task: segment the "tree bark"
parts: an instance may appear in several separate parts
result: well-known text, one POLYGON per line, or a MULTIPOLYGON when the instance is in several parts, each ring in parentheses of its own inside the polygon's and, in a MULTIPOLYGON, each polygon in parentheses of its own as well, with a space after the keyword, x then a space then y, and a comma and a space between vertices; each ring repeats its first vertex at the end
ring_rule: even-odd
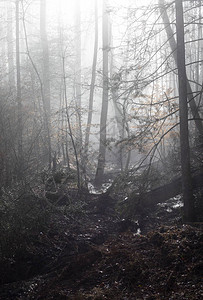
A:
POLYGON ((42 81, 43 85, 42 94, 42 98, 44 110, 45 123, 46 133, 47 134, 46 139, 47 153, 44 154, 47 158, 48 156, 49 168, 51 168, 52 159, 51 152, 51 147, 50 126, 50 115, 51 111, 50 98, 50 79, 49 58, 49 51, 47 35, 46 28, 46 0, 41 0, 40 5, 40 27, 41 41, 43 62, 42 69, 42 81))
MULTIPOLYGON (((197 57, 197 61, 201 61, 200 64, 197 64, 196 73, 196 78, 197 82, 196 89, 199 94, 198 98, 199 104, 201 103, 202 99, 202 87, 201 85, 203 84, 202 79, 203 81, 203 30, 201 22, 202 18, 202 11, 201 0, 199 0, 199 9, 198 7, 199 12, 199 16, 198 33, 198 40, 197 57)), ((202 113, 202 111, 199 112, 202 113)))
POLYGON ((46 0, 41 0, 40 15, 40 23, 41 43, 42 47, 43 63, 43 83, 44 99, 47 116, 48 117, 50 117, 50 78, 49 59, 49 51, 47 35, 46 28, 46 0))
POLYGON ((19 26, 20 28, 19 19, 19 0, 16 0, 16 74, 17 94, 16 100, 17 102, 17 110, 18 124, 17 128, 18 132, 17 131, 18 139, 18 174, 17 174, 19 179, 22 179, 23 167, 23 133, 22 114, 22 106, 21 87, 21 78, 20 59, 20 33, 19 26))
POLYGON ((81 188, 80 171, 80 167, 79 163, 78 154, 76 147, 75 140, 74 142, 73 134, 72 130, 70 117, 69 114, 68 105, 68 101, 66 85, 66 81, 65 64, 65 57, 63 57, 63 74, 64 90, 65 108, 67 120, 68 127, 69 131, 69 135, 71 140, 74 152, 76 162, 77 174, 77 182, 78 190, 82 189, 81 188))
POLYGON ((15 87, 15 80, 14 63, 14 54, 13 35, 13 18, 12 11, 11 2, 7 2, 7 39, 8 63, 8 72, 9 86, 13 88, 15 87))
MULTIPOLYGON (((177 52, 177 44, 174 37, 174 34, 170 25, 170 23, 168 15, 166 11, 165 4, 164 0, 159 0, 159 6, 161 14, 164 23, 166 34, 167 32, 168 41, 170 45, 174 60, 176 64, 177 67, 178 65, 177 52)), ((187 96, 190 107, 195 123, 195 124, 201 138, 203 135, 203 127, 200 115, 199 116, 198 108, 195 102, 191 86, 187 77, 186 75, 186 82, 187 96)))
MULTIPOLYGON (((150 191, 142 194, 141 197, 136 195, 132 192, 130 196, 130 198, 136 201, 136 199, 139 206, 139 203, 142 207, 146 207, 153 206, 159 203, 163 203, 169 199, 174 197, 182 193, 182 179, 183 178, 179 177, 168 183, 166 184, 157 188, 153 189, 150 191)), ((194 190, 202 187, 203 177, 203 173, 200 173, 192 177, 192 186, 194 190)))
POLYGON ((188 120, 188 116, 187 93, 187 80, 185 62, 185 55, 184 32, 184 28, 183 11, 182 0, 175 0, 176 12, 176 21, 177 43, 177 64, 178 70, 179 92, 179 104, 180 126, 180 139, 181 161, 182 185, 183 198, 184 204, 184 221, 189 222, 194 221, 194 203, 193 194, 191 173, 190 164, 190 148, 189 143, 188 120))
POLYGON ((75 61, 75 95, 76 115, 76 121, 77 139, 77 143, 78 153, 81 152, 82 144, 82 139, 81 110, 81 7, 80 9, 81 4, 81 0, 75 0, 75 51, 75 56, 76 54, 75 61))
MULTIPOLYGON (((119 140, 123 140, 125 136, 125 131, 124 116, 122 112, 122 108, 120 106, 119 108, 118 97, 118 93, 119 85, 121 80, 121 76, 120 75, 116 73, 115 68, 114 58, 113 43, 112 28, 112 24, 113 23, 109 22, 109 28, 110 26, 109 35, 109 43, 111 47, 110 56, 110 72, 111 88, 111 92, 114 109, 115 114, 115 118, 119 135, 119 140)), ((123 147, 122 142, 121 144, 118 151, 119 157, 119 166, 122 172, 123 170, 123 147)))
POLYGON ((102 105, 100 121, 100 132, 99 149, 99 153, 98 162, 95 180, 95 184, 100 185, 102 181, 104 173, 105 162, 106 146, 106 127, 107 123, 108 103, 108 84, 109 86, 108 79, 108 60, 109 44, 109 40, 108 36, 109 32, 107 4, 107 0, 103 0, 103 10, 102 25, 103 33, 102 31, 103 45, 103 86, 102 105))
POLYGON ((93 104, 94 94, 96 75, 96 68, 97 60, 98 42, 98 2, 99 1, 95 0, 95 35, 94 50, 92 68, 92 75, 90 89, 89 103, 88 116, 86 131, 85 136, 85 157, 87 157, 89 145, 90 130, 91 126, 93 109, 93 104))

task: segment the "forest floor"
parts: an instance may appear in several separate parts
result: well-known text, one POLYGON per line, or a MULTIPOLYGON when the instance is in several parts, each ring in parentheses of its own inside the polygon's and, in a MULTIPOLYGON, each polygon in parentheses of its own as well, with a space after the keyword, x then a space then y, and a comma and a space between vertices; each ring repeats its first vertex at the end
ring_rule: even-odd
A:
POLYGON ((115 203, 111 203, 111 198, 105 199, 98 195, 85 195, 85 207, 79 212, 72 215, 61 213, 60 209, 52 211, 45 230, 29 232, 26 242, 18 245, 14 255, 1 258, 0 263, 1 275, 0 300, 28 300, 32 299, 36 300, 89 299, 95 300, 106 299, 122 300, 135 299, 144 299, 148 300, 159 299, 195 300, 203 299, 203 285, 202 278, 203 262, 202 258, 203 248, 203 236, 201 228, 188 225, 181 224, 181 208, 172 206, 169 200, 167 205, 157 205, 141 218, 139 222, 120 218, 115 208, 115 203))

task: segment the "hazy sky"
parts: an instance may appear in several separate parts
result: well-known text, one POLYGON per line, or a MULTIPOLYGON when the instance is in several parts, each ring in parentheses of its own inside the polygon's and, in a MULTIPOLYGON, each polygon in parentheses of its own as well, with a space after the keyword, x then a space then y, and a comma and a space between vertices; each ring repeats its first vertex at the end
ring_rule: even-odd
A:
MULTIPOLYGON (((59 1, 53 0, 47 0, 47 5, 49 10, 50 9, 55 15, 57 12, 57 10, 61 10, 61 14, 63 15, 64 21, 65 19, 67 23, 72 22, 74 18, 74 14, 75 2, 74 0, 57 0, 59 1)), ((123 6, 126 7, 132 5, 140 6, 152 4, 152 3, 155 4, 156 0, 108 0, 109 6, 113 6, 118 8, 123 6)), ((94 4, 95 0, 81 0, 81 11, 82 15, 90 14, 94 9, 94 4)), ((98 4, 99 10, 100 12, 103 0, 98 0, 98 4)))

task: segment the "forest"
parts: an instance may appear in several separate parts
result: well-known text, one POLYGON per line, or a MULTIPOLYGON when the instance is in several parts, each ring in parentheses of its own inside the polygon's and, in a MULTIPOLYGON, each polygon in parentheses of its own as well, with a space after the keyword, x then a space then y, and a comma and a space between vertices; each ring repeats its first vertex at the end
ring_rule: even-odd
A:
POLYGON ((0 82, 0 300, 75 300, 99 300, 103 299, 118 300, 198 300, 203 298, 202 270, 203 266, 203 94, 203 1, 196 0, 0 0, 0 82))

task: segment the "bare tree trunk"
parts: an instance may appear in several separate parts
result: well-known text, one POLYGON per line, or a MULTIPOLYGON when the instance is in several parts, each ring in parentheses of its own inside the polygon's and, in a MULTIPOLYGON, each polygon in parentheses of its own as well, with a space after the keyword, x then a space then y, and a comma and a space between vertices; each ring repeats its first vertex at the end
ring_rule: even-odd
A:
MULTIPOLYGON (((203 78, 203 39, 202 41, 203 37, 203 29, 201 25, 200 31, 201 29, 201 33, 200 35, 201 39, 200 44, 200 49, 201 65, 200 78, 203 78)), ((203 6, 200 6, 200 16, 202 19, 203 11, 203 6)), ((199 1, 201 5, 201 0, 199 0, 199 1)), ((203 82, 200 83, 203 84, 203 82)))
POLYGON ((40 23, 41 43, 42 47, 43 63, 43 84, 44 98, 45 106, 47 114, 47 117, 50 117, 50 79, 49 60, 49 52, 47 35, 46 28, 46 0, 41 0, 40 15, 40 23))
POLYGON ((65 109, 66 113, 67 121, 69 132, 70 137, 72 144, 75 157, 77 172, 77 182, 78 190, 80 190, 81 189, 80 168, 77 149, 73 136, 73 134, 71 124, 71 122, 69 114, 68 105, 68 101, 66 85, 66 81, 65 64, 65 57, 63 57, 63 73, 64 91, 65 109))
POLYGON ((100 185, 102 181, 104 173, 105 162, 106 146, 106 127, 107 123, 108 103, 108 84, 109 86, 108 79, 108 60, 109 44, 109 40, 108 36, 109 32, 108 23, 109 23, 108 18, 107 4, 107 0, 103 0, 103 10, 102 25, 103 33, 102 31, 103 45, 103 88, 102 105, 100 121, 100 132, 99 149, 99 153, 97 169, 96 173, 95 182, 96 184, 100 185))
POLYGON ((48 157, 49 167, 50 169, 51 167, 52 158, 51 153, 51 147, 50 126, 50 115, 51 111, 50 102, 50 79, 49 58, 49 52, 47 35, 46 28, 46 0, 41 0, 40 5, 40 32, 41 36, 42 54, 43 59, 42 72, 43 93, 42 94, 43 100, 42 98, 44 109, 45 125, 47 133, 46 139, 47 153, 44 154, 48 157))
POLYGON ((188 120, 188 116, 187 93, 187 80, 185 62, 185 55, 184 32, 184 28, 183 11, 182 0, 175 0, 176 10, 176 19, 177 41, 177 65, 178 69, 179 89, 179 103, 180 125, 180 136, 181 158, 182 182, 182 187, 184 206, 184 221, 189 222, 194 221, 194 204, 193 195, 192 180, 190 166, 190 150, 189 143, 188 120))
POLYGON ((86 130, 85 137, 85 157, 87 157, 88 153, 89 143, 90 131, 92 119, 93 109, 93 104, 94 94, 96 75, 96 67, 97 61, 98 43, 98 2, 99 1, 95 0, 95 35, 94 50, 92 68, 92 73, 90 89, 89 102, 88 117, 86 130))
MULTIPOLYGON (((170 23, 168 15, 166 11, 165 4, 164 0, 159 0, 159 4, 161 15, 164 23, 166 34, 167 32, 168 41, 170 45, 172 52, 176 65, 178 65, 177 52, 177 44, 174 37, 174 34, 170 25, 170 23)), ((186 80, 187 96, 191 110, 195 123, 195 124, 201 138, 203 135, 203 127, 202 123, 198 110, 198 108, 195 102, 193 95, 192 89, 188 79, 186 75, 186 80)))
MULTIPOLYGON (((111 48, 110 55, 110 72, 111 88, 111 92, 114 109, 115 113, 115 117, 120 140, 123 140, 125 135, 125 131, 124 127, 125 127, 124 121, 124 117, 122 113, 122 109, 119 107, 118 100, 118 90, 121 78, 120 75, 115 72, 114 57, 113 44, 112 29, 112 25, 110 21, 109 22, 109 28, 110 26, 109 35, 109 43, 111 48)), ((123 170, 123 147, 122 142, 119 148, 119 162, 121 170, 122 172, 123 170)))
MULTIPOLYGON (((114 53, 112 30, 112 25, 110 21, 109 22, 109 44, 111 49, 110 54, 110 71, 111 87, 111 91, 114 109, 115 113, 115 117, 117 125, 119 135, 119 139, 122 140, 127 136, 125 135, 129 136, 129 128, 128 123, 126 119, 125 108, 125 100, 122 104, 122 107, 118 102, 119 97, 118 94, 119 86, 122 79, 122 76, 120 72, 120 74, 115 72, 114 53)), ((119 156, 119 164, 118 166, 120 167, 121 171, 127 170, 129 166, 131 157, 131 150, 127 151, 121 142, 118 152, 119 156), (125 157, 125 152, 127 152, 126 156, 125 157)), ((128 56, 129 44, 128 44, 126 52, 126 56, 125 61, 126 59, 125 69, 127 69, 128 56)), ((127 78, 125 78, 124 81, 127 81, 127 78)))
POLYGON ((18 110, 18 128, 17 126, 18 132, 18 178, 22 180, 23 166, 23 140, 22 136, 23 134, 22 115, 22 106, 21 87, 21 79, 20 60, 20 41, 19 22, 19 0, 16 0, 16 76, 17 92, 17 96, 16 98, 18 110))
MULTIPOLYGON (((65 97, 66 93, 66 88, 64 85, 64 76, 62 76, 60 86, 60 91, 59 95, 60 99, 60 107, 59 112, 60 110, 59 118, 61 126, 61 128, 59 125, 58 132, 60 136, 61 147, 63 159, 63 163, 69 170, 70 168, 69 148, 68 145, 69 141, 68 134, 67 114, 64 114, 66 109, 66 101, 65 97)), ((58 54, 59 58, 62 54, 62 58, 65 54, 65 52, 63 55, 64 49, 64 35, 63 37, 64 32, 63 23, 61 19, 62 8, 62 4, 60 1, 59 3, 57 15, 58 21, 58 37, 59 41, 58 48, 58 54)), ((62 71, 62 75, 65 71, 64 60, 63 58, 60 63, 60 68, 62 71)))
POLYGON ((76 0, 75 5, 75 53, 76 57, 75 62, 75 92, 76 112, 76 119, 77 125, 76 123, 77 135, 77 144, 78 152, 81 152, 82 144, 82 137, 81 116, 81 7, 80 9, 81 4, 81 0, 76 0))
POLYGON ((7 4, 7 39, 8 63, 8 73, 9 86, 13 88, 15 86, 14 65, 14 54, 13 35, 13 27, 12 25, 13 21, 12 8, 12 3, 8 1, 7 4))
MULTIPOLYGON (((201 85, 203 84, 203 74, 202 70, 203 66, 203 29, 201 24, 202 12, 201 0, 199 0, 199 6, 198 10, 199 14, 198 34, 198 40, 197 57, 197 61, 202 61, 199 63, 197 63, 196 74, 197 72, 196 77, 197 83, 196 88, 199 93, 198 100, 200 105, 202 98, 202 89, 201 85)), ((201 110, 200 113, 202 112, 201 110)))

